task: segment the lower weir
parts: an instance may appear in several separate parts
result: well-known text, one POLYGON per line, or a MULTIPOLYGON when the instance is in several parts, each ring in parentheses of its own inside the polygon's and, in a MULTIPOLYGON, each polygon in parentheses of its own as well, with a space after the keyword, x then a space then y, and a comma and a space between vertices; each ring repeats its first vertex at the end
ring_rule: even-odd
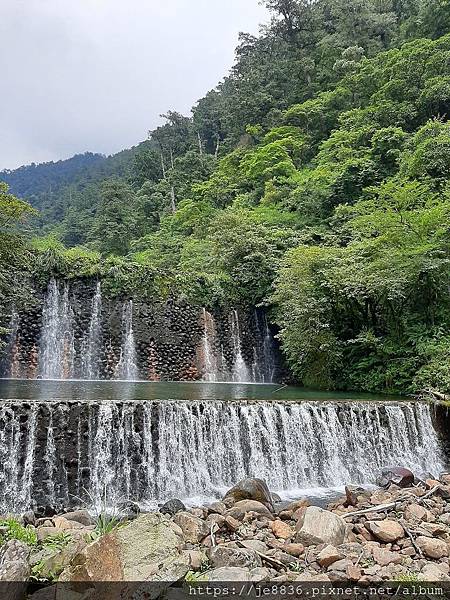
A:
POLYGON ((384 466, 397 465, 412 469, 417 475, 437 474, 445 468, 442 449, 428 404, 412 401, 380 403, 374 402, 289 402, 159 401, 127 402, 31 401, 3 400, 0 406, 0 511, 18 511, 37 506, 70 507, 85 504, 100 506, 105 502, 110 506, 129 500, 144 503, 155 503, 173 497, 183 498, 201 495, 215 497, 245 476, 257 476, 266 480, 272 490, 285 491, 324 486, 331 487, 352 483, 374 483, 379 469, 384 466))

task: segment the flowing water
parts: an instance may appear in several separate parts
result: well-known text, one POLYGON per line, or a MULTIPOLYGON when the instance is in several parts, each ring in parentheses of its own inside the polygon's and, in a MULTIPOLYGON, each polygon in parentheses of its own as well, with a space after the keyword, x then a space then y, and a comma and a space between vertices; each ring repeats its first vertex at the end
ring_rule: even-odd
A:
POLYGON ((68 285, 64 284, 61 291, 55 279, 52 279, 49 284, 42 315, 42 327, 39 354, 39 376, 44 379, 68 379, 74 377, 74 364, 75 356, 73 322, 73 312, 69 300, 69 290, 68 285))
POLYGON ((89 380, 94 380, 99 379, 100 373, 100 368, 99 364, 101 343, 102 339, 102 331, 101 316, 102 304, 101 285, 99 281, 96 287, 96 291, 92 301, 92 309, 88 332, 83 341, 81 352, 81 378, 89 380))
POLYGON ((237 310, 233 310, 231 314, 231 331, 234 354, 234 361, 232 375, 232 381, 239 382, 250 382, 252 379, 248 368, 243 356, 242 351, 241 331, 238 314, 237 310))
POLYGON ((128 381, 133 381, 138 379, 138 369, 136 363, 136 352, 133 327, 133 303, 131 299, 124 305, 122 318, 123 336, 123 341, 119 361, 116 370, 116 379, 128 381))
POLYGON ((28 382, 8 382, 0 383, 0 395, 5 398, 0 404, 0 510, 20 510, 37 503, 72 507, 82 501, 99 505, 106 499, 113 506, 124 500, 134 500, 150 507, 171 497, 191 498, 216 498, 244 476, 258 476, 266 480, 271 488, 286 497, 297 497, 304 489, 338 487, 350 483, 373 484, 381 467, 397 465, 412 469, 416 475, 439 474, 445 462, 439 436, 434 428, 429 404, 391 399, 350 401, 346 396, 319 396, 293 388, 279 389, 275 386, 206 384, 129 384, 122 382, 72 383, 52 388, 48 382, 33 382, 34 388, 27 388, 28 382))

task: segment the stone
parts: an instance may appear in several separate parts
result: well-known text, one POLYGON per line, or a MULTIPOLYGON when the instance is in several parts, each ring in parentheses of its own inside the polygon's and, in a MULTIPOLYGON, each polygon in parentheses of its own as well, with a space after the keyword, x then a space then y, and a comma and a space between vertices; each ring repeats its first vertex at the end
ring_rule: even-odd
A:
POLYGON ((206 581, 225 582, 229 581, 233 582, 244 581, 251 581, 251 571, 248 569, 237 567, 220 567, 207 572, 204 575, 206 581))
POLYGON ((305 508, 309 506, 309 501, 305 498, 301 498, 299 499, 291 502, 286 506, 282 509, 285 511, 290 511, 293 513, 300 508, 305 508))
POLYGON ((305 549, 302 543, 287 543, 282 547, 285 552, 295 557, 299 557, 300 556, 304 553, 305 549))
POLYGON ((445 513, 439 516, 439 521, 445 525, 450 526, 450 511, 449 513, 445 513))
POLYGON ((61 530, 55 527, 42 526, 37 528, 36 532, 38 541, 43 541, 48 537, 56 535, 61 534, 61 530))
POLYGON ((22 600, 25 596, 26 589, 28 584, 27 583, 31 573, 31 569, 29 561, 30 548, 24 543, 14 539, 10 539, 0 547, 0 577, 2 597, 8 600, 22 600))
POLYGON ((294 536, 294 531, 292 527, 286 523, 279 519, 275 519, 277 520, 272 521, 270 526, 273 533, 277 538, 285 539, 289 539, 294 536))
POLYGON ((214 502, 208 506, 207 509, 209 513, 216 513, 221 515, 225 515, 227 509, 226 505, 222 502, 214 502))
POLYGON ((61 516, 65 518, 66 520, 79 523, 84 526, 90 526, 95 524, 94 520, 88 511, 84 509, 79 510, 65 513, 61 516))
POLYGON ((264 567, 257 567, 253 569, 252 569, 250 573, 250 577, 252 582, 256 582, 269 581, 271 580, 271 574, 270 570, 264 567))
POLYGON ((449 551, 447 543, 444 541, 439 539, 426 537, 424 536, 419 536, 416 540, 416 544, 421 550, 425 556, 435 559, 438 559, 449 556, 449 551))
POLYGON ((322 549, 317 556, 317 561, 319 565, 326 568, 335 562, 345 557, 334 545, 329 544, 322 549))
POLYGON ((445 473, 440 476, 440 480, 446 485, 450 485, 450 473, 445 473))
POLYGON ((359 581, 362 575, 362 571, 361 570, 358 566, 353 565, 349 565, 346 570, 346 575, 349 581, 355 581, 353 582, 359 581))
POLYGON ((224 500, 232 498, 235 503, 244 500, 253 500, 262 503, 273 511, 274 509, 272 497, 269 489, 265 481, 257 478, 245 478, 239 482, 225 493, 224 500))
POLYGON ((241 520, 244 518, 245 514, 249 512, 253 512, 266 517, 271 520, 275 519, 271 513, 265 505, 258 501, 252 500, 242 500, 236 502, 232 508, 227 511, 227 516, 231 516, 236 519, 241 520))
POLYGON ((378 521, 368 521, 365 525, 368 530, 378 539, 384 542, 394 542, 404 537, 405 533, 403 527, 397 522, 392 520, 386 519, 378 521))
POLYGON ((87 546, 87 542, 85 538, 82 534, 71 537, 69 542, 64 547, 45 547, 41 550, 31 555, 29 563, 33 566, 39 564, 39 576, 51 579, 60 574, 64 569, 68 567, 75 556, 87 546))
POLYGON ((240 543, 246 548, 264 554, 268 552, 268 546, 263 542, 259 540, 253 539, 249 539, 251 540, 244 540, 240 543))
POLYGON ((251 569, 253 568, 262 566, 261 558, 259 556, 255 551, 247 548, 233 548, 222 544, 209 549, 209 558, 212 564, 215 568, 224 567, 242 567, 251 569))
POLYGON ((182 551, 184 541, 171 527, 167 517, 159 513, 149 513, 141 516, 126 525, 115 529, 114 531, 101 537, 87 546, 73 558, 71 565, 60 576, 59 581, 90 582, 160 581, 162 589, 184 577, 190 568, 189 559, 182 551))
POLYGON ((414 483, 414 474, 408 469, 400 467, 389 467, 381 470, 381 474, 377 480, 377 484, 381 487, 387 487, 392 484, 395 484, 401 488, 411 487, 414 483))
POLYGON ((205 554, 203 552, 196 550, 188 550, 183 552, 188 556, 189 565, 192 570, 199 570, 206 558, 205 554))
POLYGON ((346 507, 351 506, 355 507, 358 503, 358 493, 363 492, 364 492, 363 488, 361 488, 353 486, 345 486, 346 499, 344 505, 346 507))
POLYGON ((405 508, 404 515, 407 520, 412 519, 417 519, 423 521, 427 521, 428 511, 423 507, 418 504, 410 504, 405 508))
POLYGON ((174 517, 174 522, 179 525, 183 532, 183 535, 186 541, 192 543, 198 543, 209 534, 208 526, 203 520, 187 512, 178 512, 174 517))
POLYGON ((209 514, 205 521, 208 527, 208 529, 212 526, 216 526, 216 530, 222 528, 225 523, 225 518, 224 516, 217 513, 212 513, 210 514, 209 514))
POLYGON ((237 531, 242 524, 241 522, 230 515, 229 515, 225 517, 225 523, 229 529, 233 531, 237 531))
POLYGON ((436 563, 427 562, 422 568, 421 573, 418 577, 419 581, 440 582, 450 582, 450 577, 442 571, 436 563))
POLYGON ((329 544, 337 546, 343 542, 346 534, 347 526, 344 520, 339 516, 331 512, 324 510, 319 507, 312 506, 306 508, 303 517, 296 523, 296 536, 295 541, 307 545, 329 544))
POLYGON ((171 499, 165 503, 159 508, 159 512, 173 516, 177 513, 186 511, 186 508, 182 501, 178 499, 171 499))
POLYGON ((35 526, 36 524, 36 518, 35 514, 33 510, 29 510, 22 515, 22 521, 24 526, 30 525, 35 526))
POLYGON ((72 521, 68 520, 65 516, 58 516, 53 518, 54 527, 59 530, 63 530, 84 529, 84 525, 77 521, 72 521))
POLYGON ((351 560, 347 558, 344 558, 339 560, 332 563, 328 569, 329 570, 345 572, 349 566, 353 564, 351 560))
POLYGON ((384 548, 373 548, 373 557, 377 564, 383 567, 392 564, 398 564, 402 563, 402 556, 396 552, 392 552, 384 548))

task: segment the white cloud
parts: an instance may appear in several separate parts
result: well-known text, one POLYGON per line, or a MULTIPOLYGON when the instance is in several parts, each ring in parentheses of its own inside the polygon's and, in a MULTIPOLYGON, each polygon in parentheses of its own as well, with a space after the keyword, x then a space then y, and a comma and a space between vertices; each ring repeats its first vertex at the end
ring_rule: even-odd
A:
POLYGON ((238 34, 240 30, 255 32, 266 15, 257 0, 0 0, 0 168, 13 168, 21 164, 62 158, 87 150, 111 153, 135 144, 144 138, 147 130, 160 123, 159 115, 169 109, 187 112, 194 102, 221 79, 232 64, 238 34))

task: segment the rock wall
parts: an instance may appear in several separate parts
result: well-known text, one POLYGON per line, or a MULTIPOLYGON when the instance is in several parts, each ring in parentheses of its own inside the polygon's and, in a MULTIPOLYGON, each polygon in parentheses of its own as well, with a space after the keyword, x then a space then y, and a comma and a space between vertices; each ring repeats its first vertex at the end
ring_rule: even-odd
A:
POLYGON ((137 298, 111 298, 102 293, 100 283, 80 281, 68 283, 51 281, 48 287, 38 292, 35 306, 12 316, 10 322, 4 325, 10 329, 0 366, 0 375, 4 377, 64 379, 72 378, 91 379, 189 380, 274 382, 280 370, 280 361, 276 343, 262 310, 249 311, 216 309, 211 313, 178 299, 170 298, 164 302, 157 300, 150 302, 137 298))

